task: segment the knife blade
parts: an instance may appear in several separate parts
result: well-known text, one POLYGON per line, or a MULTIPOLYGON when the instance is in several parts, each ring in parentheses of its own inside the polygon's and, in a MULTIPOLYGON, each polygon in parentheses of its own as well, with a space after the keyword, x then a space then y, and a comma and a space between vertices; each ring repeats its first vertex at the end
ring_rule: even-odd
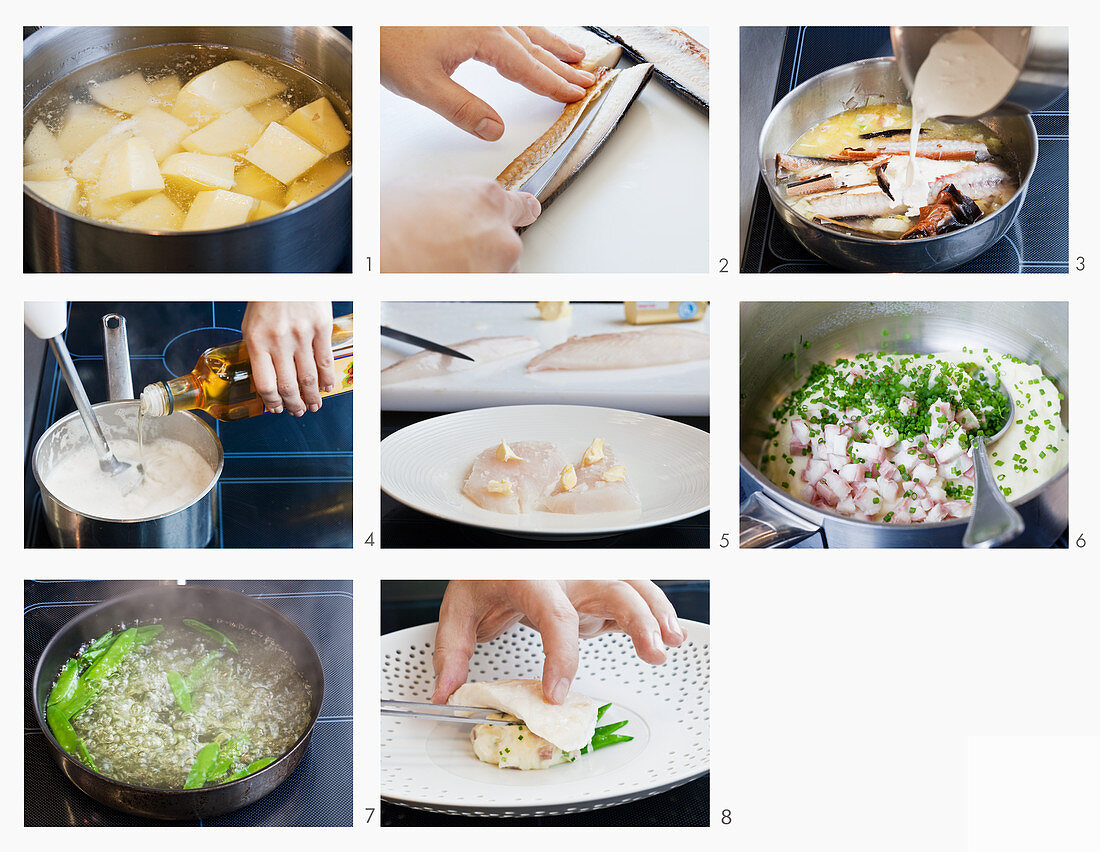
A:
POLYGON ((404 332, 382 325, 381 330, 382 336, 421 347, 421 348, 449 356, 475 362, 473 358, 457 350, 421 337, 404 332))
POLYGON ((567 138, 548 160, 544 163, 519 187, 519 191, 531 193, 538 198, 542 192, 546 188, 594 120, 606 101, 608 92, 614 85, 609 85, 602 93, 589 103, 581 117, 567 138))

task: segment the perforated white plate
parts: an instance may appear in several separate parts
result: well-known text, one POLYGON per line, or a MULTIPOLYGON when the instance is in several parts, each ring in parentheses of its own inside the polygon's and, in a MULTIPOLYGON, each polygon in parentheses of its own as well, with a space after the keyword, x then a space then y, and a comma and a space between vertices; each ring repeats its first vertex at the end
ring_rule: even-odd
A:
MULTIPOLYGON (((398 804, 439 813, 504 817, 561 815, 628 803, 675 788, 709 772, 709 625, 680 620, 689 637, 679 648, 668 649, 668 661, 660 667, 639 661, 628 636, 614 632, 580 642, 580 667, 572 688, 602 703, 613 702, 602 723, 630 719, 622 732, 636 739, 582 756, 575 763, 534 771, 502 769, 479 762, 472 752, 468 727, 428 720, 383 718, 381 732, 382 797, 398 804)), ((382 636, 383 698, 429 701, 433 687, 432 655, 436 626, 433 622, 382 636)), ((518 624, 494 641, 478 645, 470 663, 470 681, 542 676, 543 654, 539 632, 518 624)))
POLYGON ((420 421, 389 436, 381 444, 381 488, 393 498, 417 510, 442 519, 533 538, 594 537, 665 524, 704 512, 709 506, 709 434, 684 424, 656 416, 615 409, 566 405, 526 405, 474 409, 420 421), (641 500, 641 511, 570 515, 539 511, 514 516, 480 508, 461 492, 476 455, 501 441, 538 440, 556 442, 568 459, 577 459, 596 436, 604 438, 626 470, 641 500))

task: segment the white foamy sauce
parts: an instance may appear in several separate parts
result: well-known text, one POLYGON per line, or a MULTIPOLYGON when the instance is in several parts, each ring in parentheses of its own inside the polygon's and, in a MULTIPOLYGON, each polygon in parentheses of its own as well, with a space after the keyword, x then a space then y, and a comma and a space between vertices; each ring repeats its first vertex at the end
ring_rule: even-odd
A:
POLYGON ((946 115, 970 118, 979 116, 995 108, 1008 94, 1019 74, 1019 69, 978 33, 970 29, 957 29, 944 34, 932 47, 916 75, 911 95, 912 115, 909 162, 906 185, 910 187, 918 176, 915 166, 920 127, 925 119, 946 115))
MULTIPOLYGON (((124 520, 153 517, 183 508, 198 497, 213 479, 213 470, 207 461, 189 445, 174 439, 162 438, 144 442, 144 478, 132 470, 112 477, 100 470, 98 457, 88 441, 57 459, 43 478, 44 484, 57 499, 82 514, 115 520, 124 520)), ((112 438, 109 445, 117 458, 136 467, 139 460, 138 444, 134 439, 112 438)))

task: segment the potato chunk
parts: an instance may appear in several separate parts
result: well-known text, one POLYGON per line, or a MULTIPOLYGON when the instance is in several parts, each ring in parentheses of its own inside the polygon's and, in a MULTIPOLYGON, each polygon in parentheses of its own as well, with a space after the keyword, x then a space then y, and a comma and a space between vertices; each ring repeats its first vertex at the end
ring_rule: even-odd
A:
POLYGON ((236 192, 250 196, 260 201, 265 201, 280 207, 284 206, 287 188, 265 172, 250 163, 246 163, 236 171, 234 184, 232 188, 236 192))
POLYGON ((180 153, 170 156, 161 167, 161 172, 167 181, 183 191, 198 192, 220 189, 228 190, 233 187, 235 162, 231 157, 219 157, 196 153, 180 153))
POLYGON ((79 198, 79 184, 74 178, 63 178, 58 180, 44 181, 29 181, 24 183, 27 188, 49 202, 69 212, 77 213, 77 206, 79 198))
POLYGON ((149 104, 155 96, 142 75, 136 72, 103 82, 89 81, 87 90, 94 101, 110 109, 129 114, 134 114, 149 104))
POLYGON ((281 121, 292 113, 289 104, 280 98, 271 98, 248 108, 253 117, 264 127, 273 122, 281 121))
POLYGON ((246 222, 256 202, 251 198, 237 193, 219 189, 214 191, 201 192, 197 194, 189 210, 183 225, 183 230, 201 230, 234 226, 246 222))
POLYGON ((129 138, 109 150, 105 157, 100 172, 97 192, 100 198, 106 201, 120 199, 139 201, 164 189, 164 184, 152 145, 147 139, 129 138))
POLYGON ((148 85, 153 95, 153 105, 165 110, 171 110, 181 88, 181 82, 175 73, 152 81, 148 85))
POLYGON ((52 158, 23 166, 23 181, 40 181, 59 180, 69 176, 68 169, 69 162, 60 158, 52 158))
POLYGON ((63 149, 54 136, 46 126, 43 121, 39 120, 34 125, 24 142, 23 152, 25 165, 53 159, 66 159, 63 149))
POLYGON ((98 179, 105 159, 110 150, 127 139, 133 137, 132 128, 125 123, 116 126, 95 141, 72 161, 69 172, 72 176, 81 181, 92 181, 98 179))
POLYGON ((131 121, 135 135, 148 139, 152 143, 156 159, 161 162, 171 155, 181 150, 181 142, 190 132, 188 125, 158 107, 148 106, 136 113, 131 121))
POLYGON ((350 135, 329 100, 323 97, 297 110, 283 122, 284 126, 315 147, 329 155, 345 149, 350 142, 350 135))
POLYGON ((221 115, 238 107, 247 107, 278 94, 287 88, 284 83, 240 60, 233 60, 221 64, 194 77, 182 87, 173 108, 173 114, 193 127, 204 125, 221 115))
POLYGON ((279 124, 271 123, 264 131, 258 140, 245 155, 246 159, 284 184, 289 184, 323 158, 322 152, 279 124))
POLYGON ((74 103, 67 111, 65 123, 58 134, 57 139, 65 157, 72 159, 85 150, 101 136, 124 121, 122 117, 101 107, 82 103, 74 103))
POLYGON ((118 221, 125 226, 149 230, 179 230, 184 222, 185 216, 184 211, 162 192, 148 198, 118 216, 118 221))
POLYGON ((223 115, 182 140, 182 147, 188 151, 197 152, 212 155, 226 155, 246 151, 259 137, 265 128, 243 107, 239 107, 223 115))
POLYGON ((347 164, 342 158, 331 157, 322 161, 293 182, 288 189, 285 197, 287 202, 293 201, 300 204, 322 192, 340 179, 349 168, 347 164))

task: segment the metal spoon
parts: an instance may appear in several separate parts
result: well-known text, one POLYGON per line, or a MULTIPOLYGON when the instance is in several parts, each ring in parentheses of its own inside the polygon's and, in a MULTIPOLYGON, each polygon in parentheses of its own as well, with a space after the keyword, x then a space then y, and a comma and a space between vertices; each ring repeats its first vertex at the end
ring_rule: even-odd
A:
POLYGON ((1005 421, 1000 430, 991 437, 978 436, 973 439, 975 471, 975 494, 970 518, 962 543, 966 548, 988 548, 1000 546, 1010 541, 1022 533, 1025 525, 1021 516, 1006 500, 993 474, 987 454, 987 442, 995 442, 1005 434, 1013 420, 1015 409, 1014 400, 1002 381, 999 389, 1008 401, 1008 409, 1005 421))

